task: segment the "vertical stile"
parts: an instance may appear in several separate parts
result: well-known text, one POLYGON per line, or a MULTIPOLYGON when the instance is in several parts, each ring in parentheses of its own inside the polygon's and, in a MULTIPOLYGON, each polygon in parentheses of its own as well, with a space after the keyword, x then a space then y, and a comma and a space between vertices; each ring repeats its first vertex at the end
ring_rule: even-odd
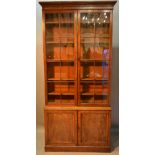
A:
POLYGON ((81 24, 80 17, 81 19, 80 15, 80 11, 78 11, 78 25, 77 23, 78 27, 78 37, 77 35, 78 41, 78 49, 77 53, 78 57, 77 58, 78 62, 77 60, 78 70, 78 96, 77 94, 78 98, 78 105, 80 105, 81 99, 81 94, 80 96, 81 92, 80 86, 81 88, 80 84, 81 76, 81 71, 80 73, 81 69, 80 67, 82 66, 80 66, 81 52, 80 48, 81 44, 81 39, 80 41, 81 35, 80 30, 81 32, 80 28, 81 28, 80 22, 81 24))
POLYGON ((74 24, 74 66, 75 70, 74 83, 74 88, 75 86, 74 91, 74 101, 76 106, 78 102, 78 96, 77 98, 78 90, 78 80, 77 82, 78 78, 78 74, 77 69, 78 71, 77 58, 77 54, 78 56, 77 51, 78 51, 77 46, 77 11, 74 11, 74 22, 73 20, 74 24))
POLYGON ((94 86, 92 87, 94 87, 93 98, 94 101, 93 101, 95 105, 95 81, 96 77, 95 64, 96 66, 95 61, 95 46, 96 40, 95 42, 96 36, 96 28, 95 17, 95 13, 93 13, 94 15, 93 19, 94 17, 94 52, 93 57, 94 61, 93 59, 94 63, 94 81, 93 82, 94 86))
POLYGON ((109 77, 109 85, 108 83, 109 87, 109 91, 108 96, 109 94, 108 99, 109 97, 108 101, 110 106, 111 102, 110 104, 111 100, 111 88, 112 76, 111 78, 112 70, 112 15, 113 11, 112 10, 108 12, 110 12, 110 22, 109 20, 110 24, 109 31, 110 36, 110 40, 109 43, 110 41, 109 49, 110 47, 109 53, 110 51, 109 60, 109 75, 108 73, 109 77))
POLYGON ((46 75, 47 71, 47 67, 46 56, 46 34, 45 21, 46 23, 45 18, 45 13, 44 9, 42 9, 43 13, 42 14, 42 24, 43 38, 43 55, 44 69, 44 82, 45 88, 44 86, 45 94, 45 105, 49 104, 48 103, 48 96, 47 87, 47 83, 48 79, 47 78, 47 73, 46 75))
POLYGON ((59 83, 60 87, 60 105, 62 102, 62 94, 61 89, 62 91, 61 86, 62 88, 62 83, 60 81, 62 80, 62 76, 61 72, 62 68, 61 61, 62 61, 61 54, 61 45, 62 47, 61 40, 62 38, 60 33, 61 31, 61 15, 59 12, 58 16, 59 28, 59 43, 60 57, 60 63, 59 61, 60 69, 60 79, 59 83))

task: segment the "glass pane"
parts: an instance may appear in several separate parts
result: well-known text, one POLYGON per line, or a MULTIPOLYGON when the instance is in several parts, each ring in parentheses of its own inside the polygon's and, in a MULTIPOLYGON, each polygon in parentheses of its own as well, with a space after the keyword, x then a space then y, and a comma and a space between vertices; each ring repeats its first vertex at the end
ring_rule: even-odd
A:
POLYGON ((75 79, 75 71, 74 62, 61 62, 61 79, 64 80, 68 79, 71 80, 75 79))
POLYGON ((61 95, 60 97, 61 93, 61 83, 56 83, 50 82, 52 83, 48 83, 48 98, 49 102, 53 104, 60 103, 61 103, 61 95))
POLYGON ((73 95, 74 91, 74 82, 51 82, 49 83, 48 84, 48 94, 51 95, 61 95, 59 94, 73 95))
POLYGON ((95 32, 96 36, 109 36, 109 24, 98 24, 98 23, 94 26, 96 26, 95 32))
POLYGON ((74 91, 74 83, 68 82, 70 83, 65 82, 63 83, 61 83, 61 93, 63 94, 64 93, 68 93, 68 95, 73 95, 74 91))
POLYGON ((75 92, 74 86, 74 82, 51 82, 49 83, 48 84, 48 98, 49 102, 53 103, 56 104, 54 103, 59 103, 60 105, 60 103, 64 104, 65 103, 69 104, 70 103, 74 103, 74 90, 75 92))
POLYGON ((95 26, 94 21, 95 18, 93 13, 81 13, 81 36, 85 36, 86 38, 86 36, 90 37, 95 35, 95 29, 94 24, 95 26))
POLYGON ((94 88, 94 83, 90 83, 84 82, 80 84, 80 93, 84 95, 84 94, 87 95, 94 94, 94 90, 95 86, 94 88))
POLYGON ((53 42, 51 41, 59 42, 59 40, 56 40, 59 38, 54 38, 55 36, 59 36, 59 24, 57 23, 58 24, 53 24, 49 23, 47 24, 46 25, 46 32, 45 30, 46 34, 46 42, 53 42))
POLYGON ((61 13, 60 16, 60 22, 63 23, 73 23, 74 21, 74 14, 72 13, 61 13))
POLYGON ((73 38, 61 38, 61 59, 64 60, 74 60, 74 45, 73 38))
POLYGON ((95 94, 97 94, 108 95, 109 91, 108 82, 106 81, 97 81, 99 82, 95 82, 95 94))
POLYGON ((73 104, 74 102, 74 95, 62 95, 61 97, 63 105, 64 104, 73 104))
POLYGON ((81 103, 85 104, 83 103, 89 104, 87 103, 92 104, 94 103, 94 95, 80 95, 81 101, 81 103))
POLYGON ((46 39, 46 47, 47 59, 60 59, 60 40, 59 35, 60 31, 59 24, 59 14, 55 13, 48 13, 50 14, 46 14, 45 17, 46 29, 45 33, 46 39))
POLYGON ((94 38, 82 38, 81 41, 81 48, 80 46, 81 50, 80 48, 81 54, 81 59, 93 59, 94 57, 94 38))
POLYGON ((60 95, 61 91, 61 83, 55 83, 57 82, 53 83, 55 82, 52 82, 48 83, 48 95, 60 95))
POLYGON ((60 48, 59 44, 47 44, 46 47, 47 59, 54 59, 59 60, 60 58, 60 48))
POLYGON ((95 69, 94 67, 95 73, 95 79, 101 79, 108 80, 109 78, 109 62, 102 61, 104 62, 95 62, 95 69))
POLYGON ((109 46, 109 38, 103 38, 99 37, 101 38, 95 38, 95 50, 94 55, 95 59, 105 60, 109 60, 109 48, 108 50, 109 46))
POLYGON ((96 44, 95 49, 94 55, 95 59, 102 60, 109 60, 110 56, 109 58, 109 49, 105 48, 107 47, 101 46, 98 44, 96 44))
POLYGON ((81 62, 80 72, 81 76, 82 81, 83 80, 94 79, 95 74, 94 73, 94 62, 81 62))
POLYGON ((61 97, 62 103, 71 104, 69 103, 74 103, 74 94, 75 88, 74 90, 75 86, 74 88, 74 81, 73 83, 71 82, 66 83, 68 82, 63 82, 65 83, 61 83, 61 97))
POLYGON ((55 80, 53 79, 57 80, 60 79, 60 63, 58 62, 54 62, 56 63, 48 63, 47 66, 47 77, 49 80, 51 79, 55 80))
POLYGON ((60 25, 60 36, 73 36, 74 34, 74 28, 73 23, 64 23, 60 25))
POLYGON ((59 21, 59 14, 57 13, 47 13, 45 16, 45 21, 48 22, 58 23, 59 21))
POLYGON ((64 14, 60 14, 60 36, 73 36, 74 34, 74 14, 72 13, 62 13, 64 14))
POLYGON ((108 12, 104 12, 100 13, 96 13, 95 18, 95 35, 98 36, 109 36, 109 35, 110 31, 109 33, 110 28, 109 30, 110 26, 110 13, 108 12))
POLYGON ((94 100, 95 98, 95 103, 98 104, 103 104, 108 102, 108 96, 104 95, 95 95, 95 96, 94 100))
POLYGON ((61 102, 61 98, 60 95, 48 95, 48 103, 51 104, 57 104, 61 102))

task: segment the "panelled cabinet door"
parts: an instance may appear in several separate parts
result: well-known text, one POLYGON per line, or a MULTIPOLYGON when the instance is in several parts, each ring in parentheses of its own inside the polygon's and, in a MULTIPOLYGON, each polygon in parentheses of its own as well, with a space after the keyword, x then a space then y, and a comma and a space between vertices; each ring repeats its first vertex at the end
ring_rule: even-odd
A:
POLYGON ((108 143, 110 143, 109 139, 110 129, 109 118, 110 120, 110 112, 106 111, 79 111, 78 114, 78 145, 86 145, 86 146, 90 145, 94 146, 99 145, 106 146, 111 145, 108 143))
POLYGON ((45 120, 46 132, 45 130, 46 136, 46 145, 76 145, 77 141, 77 112, 75 111, 45 111, 45 120))

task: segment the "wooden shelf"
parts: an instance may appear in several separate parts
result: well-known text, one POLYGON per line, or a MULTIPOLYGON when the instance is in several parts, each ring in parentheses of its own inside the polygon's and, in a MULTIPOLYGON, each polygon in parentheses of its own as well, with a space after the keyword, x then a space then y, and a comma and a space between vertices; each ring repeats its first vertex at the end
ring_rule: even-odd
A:
POLYGON ((67 24, 74 24, 74 22, 70 21, 72 22, 66 21, 62 22, 60 22, 60 25, 67 24))
POLYGON ((59 24, 59 22, 57 21, 47 21, 44 23, 49 24, 59 24))
POLYGON ((56 82, 54 81, 61 82, 74 82, 74 79, 60 79, 52 78, 48 78, 48 82, 53 82, 51 81, 56 82))
POLYGON ((66 35, 60 34, 62 35, 56 35, 52 37, 51 38, 51 39, 56 38, 60 38, 58 39, 65 38, 73 38, 74 40, 74 35, 66 35))
POLYGON ((73 97, 74 93, 61 93, 61 95, 72 95, 73 97))
POLYGON ((48 41, 46 41, 46 44, 60 44, 60 42, 48 41))
POLYGON ((82 93, 79 95, 88 96, 94 96, 101 95, 99 96, 103 95, 104 96, 109 94, 105 93, 82 93))
POLYGON ((81 24, 94 24, 94 22, 83 21, 81 22, 79 23, 81 24))
POLYGON ((95 34, 91 36, 89 35, 82 35, 81 33, 81 38, 108 38, 112 37, 112 36, 108 34, 102 35, 97 35, 95 34))
POLYGON ((94 81, 108 81, 108 79, 97 79, 87 78, 83 78, 85 79, 80 79, 80 83, 81 82, 94 81))
POLYGON ((74 22, 70 21, 72 22, 68 21, 60 22, 62 21, 58 22, 60 21, 47 21, 44 23, 49 24, 61 24, 59 25, 68 24, 74 24, 74 22))
MULTIPOLYGON (((48 105, 54 105, 52 104, 60 105, 58 104, 62 105, 62 102, 63 104, 65 100, 54 102, 53 102, 49 100, 48 101, 48 105)), ((71 100, 66 100, 68 101, 67 104, 70 105, 74 104, 75 103, 74 100, 75 99, 71 100)))
POLYGON ((108 61, 109 63, 109 60, 97 59, 82 59, 79 61, 84 62, 107 62, 108 61))
POLYGON ((74 60, 64 60, 60 59, 62 60, 58 59, 47 59, 47 62, 74 62, 74 60))
POLYGON ((59 102, 53 102, 49 100, 48 101, 49 106, 51 103, 51 105, 54 104, 60 104, 60 100, 59 102))
POLYGON ((46 44, 74 44, 74 42, 60 42, 50 41, 46 41, 46 44))
POLYGON ((81 79, 81 81, 104 81, 104 79, 97 79, 87 78, 83 78, 85 79, 81 79))
MULTIPOLYGON (((97 59, 99 60, 95 59, 82 59, 79 61, 84 62, 108 62, 111 60, 102 60, 104 59, 101 60, 97 59)), ((47 59, 47 62, 73 62, 76 60, 69 60, 55 59, 47 59)))
POLYGON ((108 38, 113 37, 111 35, 107 34, 103 35, 96 35, 95 38, 108 38))
POLYGON ((85 78, 81 79, 81 81, 95 81, 95 79, 89 78, 85 78))
POLYGON ((49 92, 48 95, 74 95, 74 93, 59 93, 53 92, 49 92))
POLYGON ((51 93, 48 93, 48 95, 60 95, 60 93, 53 92, 49 92, 51 93))
POLYGON ((79 94, 85 96, 90 95, 91 96, 95 94, 93 93, 81 93, 79 94))
POLYGON ((100 23, 95 22, 91 22, 85 21, 86 22, 83 21, 79 23, 84 24, 96 24, 94 25, 98 24, 97 25, 110 24, 110 22, 103 22, 99 24, 100 23))
POLYGON ((93 47, 95 43, 96 44, 104 44, 108 45, 110 43, 108 42, 93 42, 95 41, 91 42, 83 42, 82 40, 81 44, 92 44, 93 47))
POLYGON ((50 110, 82 110, 89 111, 87 110, 92 111, 97 110, 98 111, 103 110, 107 110, 111 111, 111 107, 107 106, 109 107, 92 107, 88 106, 90 107, 82 106, 63 106, 65 107, 59 106, 52 106, 46 105, 45 108, 45 110, 49 111, 50 110))

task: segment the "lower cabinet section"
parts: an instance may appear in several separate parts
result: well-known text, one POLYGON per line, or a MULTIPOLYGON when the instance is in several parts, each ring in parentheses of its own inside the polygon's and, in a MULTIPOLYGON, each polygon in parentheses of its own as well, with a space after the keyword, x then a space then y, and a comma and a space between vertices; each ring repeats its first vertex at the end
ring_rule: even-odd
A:
POLYGON ((93 146, 97 146, 101 145, 103 146, 110 145, 109 141, 110 129, 109 119, 110 119, 108 111, 79 111, 78 114, 78 144, 80 145, 93 146))
POLYGON ((85 151, 92 152, 109 152, 110 150, 110 111, 106 110, 89 110, 91 111, 85 110, 45 110, 45 151, 78 151, 87 152, 85 151))
POLYGON ((77 143, 77 112, 75 111, 45 111, 45 140, 46 138, 45 143, 47 145, 64 145, 62 146, 69 145, 76 145, 77 143))

